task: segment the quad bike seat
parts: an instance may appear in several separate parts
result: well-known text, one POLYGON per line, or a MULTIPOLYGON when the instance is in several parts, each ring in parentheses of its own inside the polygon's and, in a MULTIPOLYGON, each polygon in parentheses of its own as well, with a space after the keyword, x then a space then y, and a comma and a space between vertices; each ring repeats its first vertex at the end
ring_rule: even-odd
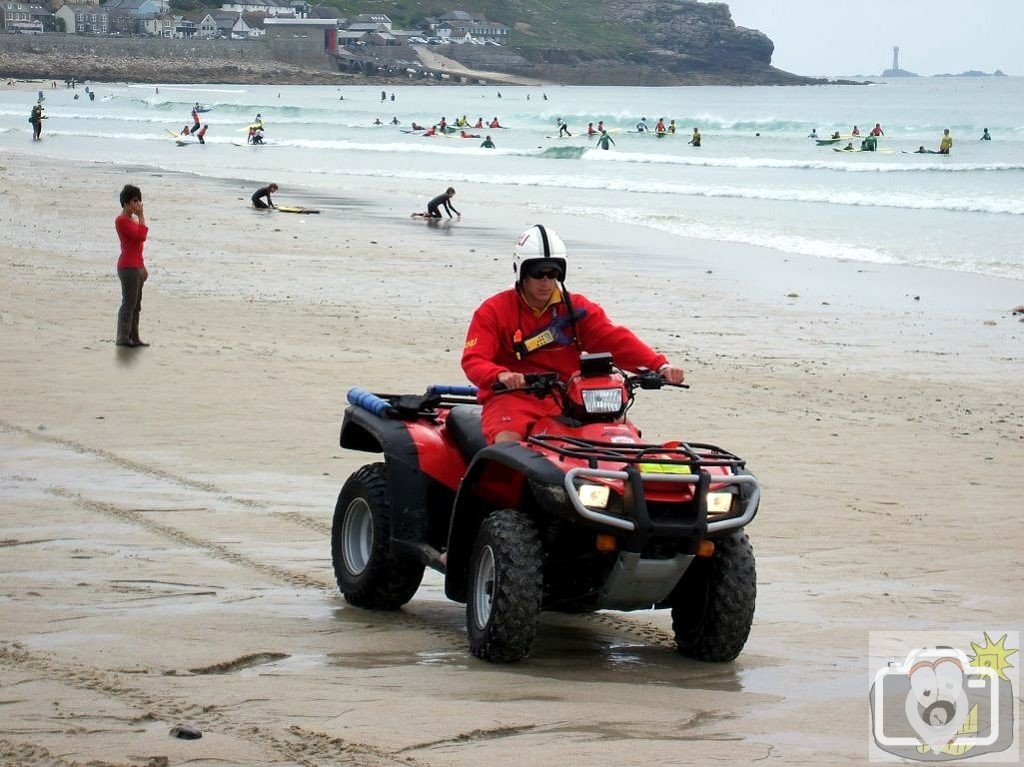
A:
POLYGON ((446 424, 463 457, 468 463, 474 455, 486 446, 486 442, 481 425, 481 405, 457 405, 451 408, 446 420, 446 424))

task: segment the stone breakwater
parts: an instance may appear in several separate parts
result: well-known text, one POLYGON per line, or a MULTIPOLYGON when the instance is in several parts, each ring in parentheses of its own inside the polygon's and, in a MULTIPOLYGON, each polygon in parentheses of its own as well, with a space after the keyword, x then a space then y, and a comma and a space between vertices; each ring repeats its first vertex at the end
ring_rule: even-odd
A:
POLYGON ((273 60, 263 41, 193 40, 171 40, 155 38, 118 38, 55 34, 51 35, 0 35, 0 77, 63 80, 73 78, 78 80, 171 83, 214 82, 297 84, 328 84, 351 82, 351 77, 331 69, 326 56, 322 67, 297 65, 273 60))

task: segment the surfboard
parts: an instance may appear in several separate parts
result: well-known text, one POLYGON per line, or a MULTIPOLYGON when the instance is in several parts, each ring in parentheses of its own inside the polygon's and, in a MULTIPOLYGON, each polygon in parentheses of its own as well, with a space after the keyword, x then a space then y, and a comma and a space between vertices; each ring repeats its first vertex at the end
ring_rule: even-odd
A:
POLYGON ((315 209, 307 208, 300 206, 277 206, 276 210, 283 213, 306 214, 320 214, 320 209, 315 209))
POLYGON ((165 129, 168 135, 173 138, 177 139, 179 136, 184 135, 177 132, 173 131, 169 129, 165 129))
POLYGON ((833 151, 844 153, 851 153, 858 152, 873 153, 877 154, 892 153, 893 149, 882 149, 868 150, 857 147, 849 149, 833 147, 833 151))
POLYGON ((180 147, 195 144, 199 144, 198 140, 189 140, 177 139, 176 144, 180 147))

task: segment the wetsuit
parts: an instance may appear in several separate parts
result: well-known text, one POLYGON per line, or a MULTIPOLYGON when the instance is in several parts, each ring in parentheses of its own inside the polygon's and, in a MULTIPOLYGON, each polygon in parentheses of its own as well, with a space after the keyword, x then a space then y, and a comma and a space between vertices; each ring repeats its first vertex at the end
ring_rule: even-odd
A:
POLYGON ((440 207, 443 207, 451 219, 453 212, 460 216, 461 215, 450 202, 450 198, 447 193, 442 193, 429 202, 427 208, 427 217, 432 218, 441 218, 440 207))
POLYGON ((43 116, 42 113, 42 107, 36 104, 32 109, 29 121, 32 125, 33 129, 33 140, 40 140, 41 136, 41 129, 43 116))
POLYGON ((258 189, 251 198, 254 208, 264 209, 274 207, 271 197, 271 191, 269 186, 258 189), (266 203, 261 199, 265 197, 266 199, 266 203))
POLYGON ((540 399, 525 393, 495 395, 492 389, 500 374, 507 371, 523 373, 556 372, 561 380, 566 380, 579 369, 580 348, 593 352, 612 352, 617 365, 630 371, 642 367, 657 370, 668 360, 647 346, 627 328, 613 324, 599 305, 578 294, 572 294, 570 299, 576 321, 570 322, 568 308, 560 292, 556 292, 548 306, 539 312, 528 305, 515 288, 499 293, 484 301, 472 316, 462 357, 462 367, 469 380, 478 387, 478 398, 483 406, 482 423, 485 436, 490 443, 500 431, 510 430, 525 434, 540 417, 560 414, 559 405, 550 398, 540 399), (550 340, 535 347, 533 351, 523 353, 523 344, 532 345, 544 330, 550 331, 550 340))

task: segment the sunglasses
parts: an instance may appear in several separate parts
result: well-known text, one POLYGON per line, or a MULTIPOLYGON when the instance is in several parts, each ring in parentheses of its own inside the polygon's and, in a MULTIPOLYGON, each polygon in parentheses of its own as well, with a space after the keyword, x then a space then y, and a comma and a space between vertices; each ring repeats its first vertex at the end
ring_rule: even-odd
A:
POLYGON ((562 276, 560 270, 549 268, 534 267, 532 268, 528 267, 526 271, 527 275, 533 279, 538 279, 559 280, 562 276))

